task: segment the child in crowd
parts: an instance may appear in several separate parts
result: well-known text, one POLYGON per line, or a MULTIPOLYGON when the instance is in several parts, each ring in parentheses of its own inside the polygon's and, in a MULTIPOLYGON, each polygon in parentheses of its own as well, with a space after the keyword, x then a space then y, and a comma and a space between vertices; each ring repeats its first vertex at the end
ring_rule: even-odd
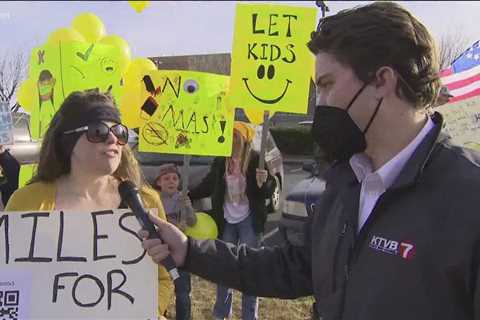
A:
MULTIPOLYGON (((185 198, 179 190, 180 184, 180 175, 175 164, 166 164, 159 167, 159 174, 155 182, 155 187, 159 192, 166 214, 168 221, 178 227, 183 231, 187 228, 196 224, 196 216, 193 210, 190 200, 187 195, 185 198)), ((175 286, 176 304, 176 320, 191 320, 191 300, 190 296, 191 288, 191 284, 190 273, 179 271, 180 278, 176 282, 175 286)))

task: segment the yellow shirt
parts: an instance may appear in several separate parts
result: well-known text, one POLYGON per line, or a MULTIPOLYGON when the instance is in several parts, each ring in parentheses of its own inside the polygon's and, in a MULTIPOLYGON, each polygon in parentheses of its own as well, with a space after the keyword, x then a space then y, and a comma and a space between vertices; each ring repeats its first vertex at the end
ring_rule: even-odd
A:
MULTIPOLYGON (((9 200, 7 205, 4 211, 27 211, 31 210, 48 211, 53 211, 55 208, 56 186, 54 183, 48 183, 38 182, 26 186, 15 191, 9 200)), ((158 302, 160 315, 163 315, 168 306, 173 295, 173 284, 167 271, 163 266, 159 266, 158 279, 159 283, 158 288, 158 302)), ((155 190, 142 190, 142 198, 147 208, 158 208, 158 216, 166 221, 165 213, 159 197, 155 190)))

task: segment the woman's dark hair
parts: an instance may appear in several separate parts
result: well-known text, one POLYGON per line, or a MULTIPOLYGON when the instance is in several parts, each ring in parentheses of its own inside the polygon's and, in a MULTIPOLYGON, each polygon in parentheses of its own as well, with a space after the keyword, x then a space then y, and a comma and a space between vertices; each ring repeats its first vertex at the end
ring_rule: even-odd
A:
MULTIPOLYGON (((39 181, 46 182, 53 182, 61 176, 70 173, 71 167, 71 156, 73 149, 82 133, 77 133, 65 135, 63 131, 74 129, 71 125, 78 122, 78 118, 101 105, 108 112, 119 113, 113 99, 110 95, 101 93, 96 90, 90 90, 82 92, 73 92, 65 99, 60 108, 54 116, 43 139, 40 153, 40 157, 37 171, 30 183, 39 181), (113 108, 114 110, 108 111, 108 108, 113 108)), ((137 161, 134 156, 129 146, 125 145, 122 149, 121 161, 119 167, 112 175, 120 180, 127 179, 139 186, 145 185, 145 183, 137 161)))

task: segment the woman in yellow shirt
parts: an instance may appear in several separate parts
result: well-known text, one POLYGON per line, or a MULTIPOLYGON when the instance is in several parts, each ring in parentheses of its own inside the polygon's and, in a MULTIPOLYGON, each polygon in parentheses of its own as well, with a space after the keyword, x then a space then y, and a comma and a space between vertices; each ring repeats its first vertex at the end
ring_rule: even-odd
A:
MULTIPOLYGON (((92 91, 74 92, 67 97, 53 118, 43 140, 37 174, 27 186, 16 191, 9 200, 5 210, 12 211, 43 210, 41 211, 62 210, 96 211, 127 207, 122 203, 117 187, 121 181, 127 179, 139 186, 142 198, 148 208, 157 208, 159 217, 166 219, 164 210, 157 193, 145 183, 137 162, 128 146, 128 129, 121 124, 120 116, 111 96, 92 91)), ((159 313, 163 316, 173 293, 173 285, 165 268, 159 267, 159 313)))

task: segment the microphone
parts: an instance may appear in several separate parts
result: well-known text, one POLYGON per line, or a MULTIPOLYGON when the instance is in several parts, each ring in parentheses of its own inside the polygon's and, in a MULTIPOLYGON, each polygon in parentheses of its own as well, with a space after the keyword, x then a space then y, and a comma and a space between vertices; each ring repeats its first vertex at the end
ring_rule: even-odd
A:
MULTIPOLYGON (((125 180, 127 181, 122 181, 119 185, 118 190, 122 200, 128 205, 135 215, 135 216, 142 227, 149 232, 149 238, 157 238, 161 240, 153 223, 149 220, 148 214, 143 205, 143 203, 140 197, 138 189, 131 181, 125 180)), ((175 263, 171 255, 168 255, 163 261, 162 263, 168 271, 171 277, 174 281, 179 278, 179 274, 175 263)))

